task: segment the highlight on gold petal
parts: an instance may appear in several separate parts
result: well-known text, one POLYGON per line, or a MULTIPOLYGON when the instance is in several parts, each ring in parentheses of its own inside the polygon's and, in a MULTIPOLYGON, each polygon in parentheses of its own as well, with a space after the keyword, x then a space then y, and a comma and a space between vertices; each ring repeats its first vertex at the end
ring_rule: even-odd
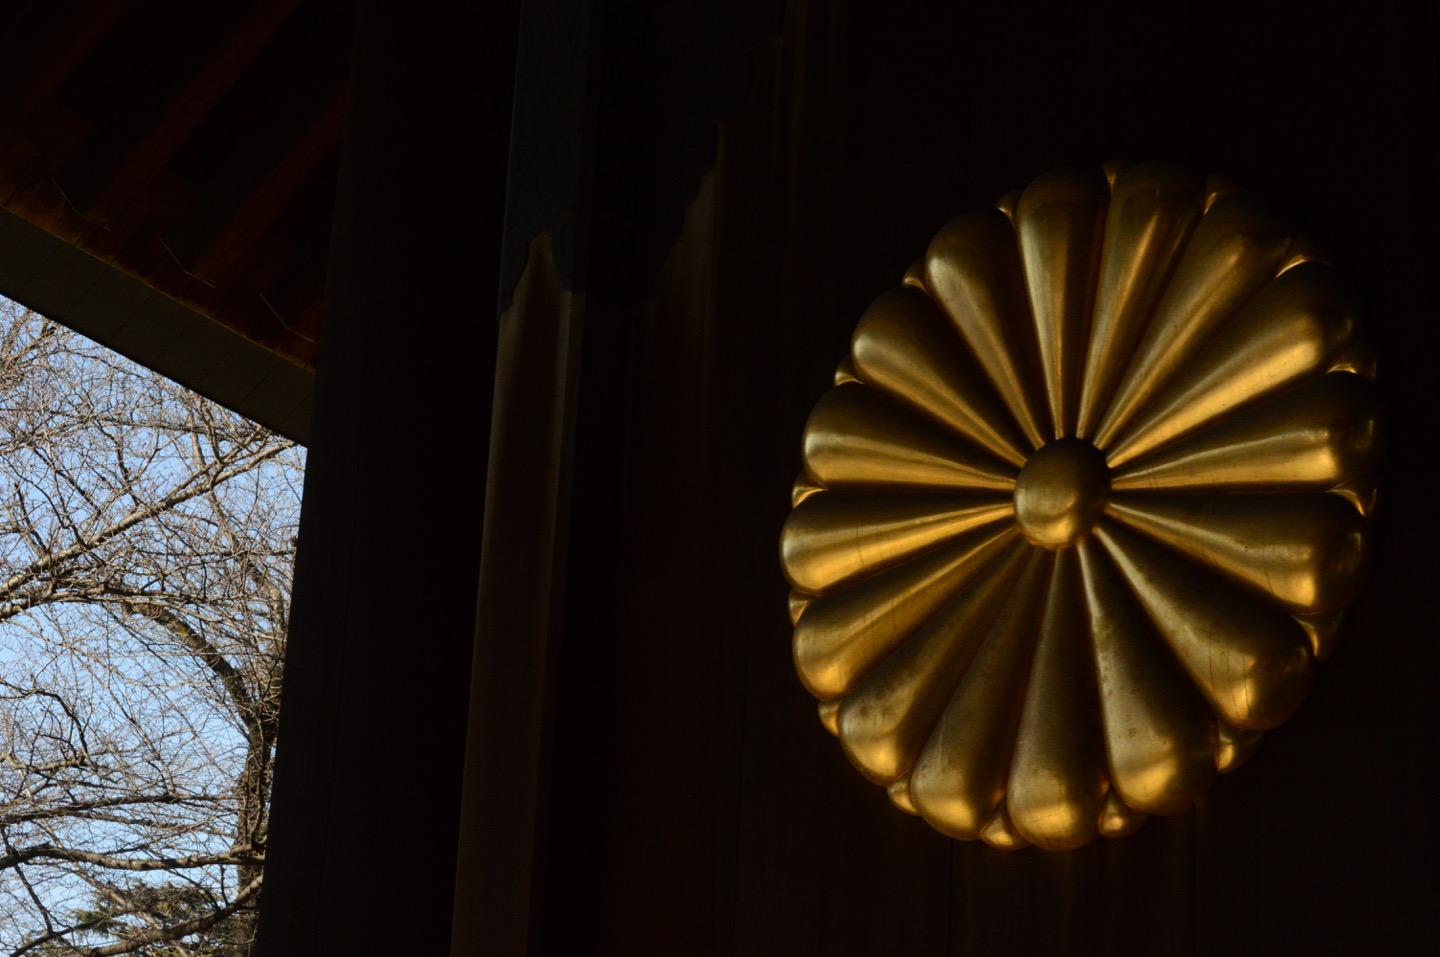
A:
POLYGON ((1007 807, 1002 803, 980 833, 980 838, 987 844, 999 850, 1018 850, 1030 845, 1011 821, 1007 807))
POLYGON ((1204 181, 1194 174, 1160 164, 1148 163, 1126 168, 1116 176, 1107 215, 1097 291, 1080 401, 1077 436, 1092 436, 1099 414, 1110 400, 1190 234, 1202 214, 1204 181))
POLYGON ((810 479, 803 472, 796 480, 792 487, 791 498, 791 507, 795 508, 812 495, 824 489, 823 487, 810 479))
POLYGON ((1319 263, 1330 263, 1330 257, 1317 240, 1311 235, 1302 232, 1292 240, 1290 247, 1284 260, 1278 268, 1277 275, 1282 275, 1297 266, 1312 262, 1319 263))
POLYGON ((1376 461, 1378 404, 1372 382, 1350 373, 1331 373, 1296 386, 1264 402, 1248 407, 1200 432, 1141 459, 1114 470, 1111 488, 1116 491, 1176 489, 1213 492, 1248 489, 1269 492, 1326 491, 1373 470, 1376 461))
POLYGON ((919 815, 910 797, 909 788, 909 778, 908 774, 898 778, 887 786, 887 794, 894 805, 905 813, 914 816, 919 815))
POLYGON ((1164 393, 1153 399, 1144 413, 1106 449, 1108 461, 1114 468, 1185 435, 1228 413, 1265 397, 1304 377, 1326 373, 1352 344, 1356 308, 1348 287, 1333 268, 1321 263, 1307 263, 1280 276, 1260 293, 1193 363, 1179 373, 1164 393))
POLYGON ((1214 777, 1215 722, 1210 709, 1110 559, 1092 537, 1078 547, 1093 638, 1108 766, 1112 789, 1130 809, 1153 814, 1171 814, 1188 808, 1210 785, 1214 777))
POLYGON ((782 541, 782 563, 792 584, 808 592, 820 593, 885 568, 968 531, 1003 520, 1014 512, 1010 497, 997 493, 952 493, 923 491, 915 494, 836 490, 811 496, 792 510, 782 541))
POLYGON ((1022 190, 1016 189, 1008 192, 1001 196, 995 203, 995 208, 999 211, 1013 224, 1022 190))
POLYGON ((1059 851, 1134 833, 1150 816, 1187 810, 1221 774, 1235 772, 1301 705, 1368 573, 1380 450, 1374 353, 1363 337, 1360 299, 1308 235, 1235 182, 1162 164, 1113 162, 1097 172, 1058 171, 942 227, 918 262, 862 314, 833 388, 820 397, 803 433, 803 467, 781 537, 780 564, 789 581, 794 663, 804 687, 819 700, 819 718, 864 779, 886 788, 892 804, 949 836, 1002 848, 1059 851))
POLYGON ((911 772, 910 796, 921 816, 943 833, 974 841, 1004 802, 1008 769, 1052 559, 1048 552, 1031 548, 1025 569, 994 622, 984 633, 979 646, 929 736, 911 772))
POLYGON ((1238 729, 1218 721, 1215 760, 1217 770, 1225 775, 1237 769, 1253 755, 1263 740, 1264 732, 1238 729))
POLYGON ((1103 522, 1095 534, 1125 576, 1125 580, 1219 718, 1239 728, 1269 731, 1290 717, 1308 690, 1313 676, 1313 659, 1304 630, 1285 611, 1168 550, 1114 524, 1103 522))
POLYGON ((963 674, 976 654, 981 638, 1015 583, 1030 551, 1016 543, 998 560, 977 574, 957 596, 868 674, 846 700, 839 714, 839 736, 847 755, 855 766, 875 783, 887 784, 910 769, 955 687, 952 677, 963 674))
POLYGON ((1341 624, 1343 619, 1343 611, 1334 611, 1328 613, 1295 617, 1309 637, 1312 653, 1318 662, 1325 662, 1333 652, 1337 643, 1341 624))
POLYGON ((1369 557, 1365 520, 1350 504, 1338 496, 1324 493, 1299 493, 1291 495, 1235 494, 1214 496, 1136 493, 1111 496, 1107 511, 1127 525, 1185 555, 1271 596, 1293 615, 1311 615, 1347 607, 1356 598, 1369 557))
POLYGON ((1131 160, 1123 159, 1111 159, 1101 164, 1100 170, 1110 188, 1114 192, 1119 177, 1135 165, 1131 160))
POLYGON ((1110 838, 1124 837, 1136 832, 1147 822, 1149 815, 1136 810, 1125 803, 1113 789, 1106 796, 1105 802, 1098 824, 1098 829, 1101 835, 1110 838))
POLYGON ((826 698, 848 694, 868 672, 945 604, 954 590, 965 587, 1016 536, 1013 527, 982 529, 916 559, 865 579, 852 586, 818 597, 808 606, 795 627, 794 651, 797 668, 808 689, 817 697, 826 698))
POLYGON ((804 610, 815 597, 792 588, 788 598, 788 608, 791 626, 797 625, 804 610))
POLYGON ((902 282, 903 286, 924 291, 925 287, 924 275, 925 271, 925 262, 923 257, 913 262, 903 275, 902 282))
POLYGON ((1214 204, 1219 200, 1233 193, 1240 191, 1241 185, 1235 180, 1225 175, 1211 174, 1205 178, 1205 187, 1204 212, 1208 213, 1214 204))
POLYGON ((805 429, 804 460, 808 476, 822 487, 895 487, 899 486, 1007 491, 1013 487, 1014 470, 875 390, 855 383, 834 387, 818 403, 805 429))
POLYGON ((1031 843, 1050 850, 1069 850, 1086 844, 1095 839, 1107 784, 1099 704, 1078 560, 1072 548, 1056 553, 1012 760, 1007 791, 1009 817, 1018 832, 1031 843))
POLYGON ((863 315, 853 337, 851 359, 858 378, 946 426, 1017 469, 1024 462, 1029 448, 969 353, 955 342, 956 334, 932 300, 920 290, 904 287, 883 294, 863 315))
POLYGON ((1291 228, 1268 207, 1241 192, 1221 198, 1196 226, 1159 303, 1146 328, 1117 393, 1098 428, 1094 444, 1107 449, 1112 440, 1179 369, 1185 368, 1208 338, 1274 278, 1291 242, 1291 228))
POLYGON ((985 371, 1033 450, 1042 446, 1051 436, 1040 424, 1047 419, 1044 392, 1039 388, 1038 347, 1033 332, 1016 238, 1011 221, 998 211, 979 211, 952 220, 933 240, 926 256, 926 289, 948 316, 985 371))
POLYGON ((1045 393, 1048 397, 1051 426, 1047 439, 1074 435, 1084 337, 1088 324, 1108 198, 1107 184, 1101 174, 1061 169, 1037 179, 1021 193, 1014 219, 1031 311, 1037 334, 1045 393))
POLYGON ((1347 501, 1364 517, 1369 518, 1373 516, 1379 503, 1379 490, 1377 477, 1372 471, 1333 487, 1329 491, 1347 501))

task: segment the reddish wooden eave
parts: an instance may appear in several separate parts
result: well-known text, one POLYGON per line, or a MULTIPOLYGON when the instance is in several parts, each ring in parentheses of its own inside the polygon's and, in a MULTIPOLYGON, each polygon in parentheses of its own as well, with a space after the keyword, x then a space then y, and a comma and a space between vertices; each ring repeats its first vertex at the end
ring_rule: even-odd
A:
MULTIPOLYGON (((289 364, 308 383, 318 351, 334 186, 344 116, 354 0, 259 0, 237 4, 197 4, 190 0, 91 3, 49 0, 0 15, 0 205, 9 215, 0 221, 0 291, 79 328, 92 320, 60 313, 84 298, 95 262, 139 285, 117 301, 122 311, 154 295, 159 312, 194 315, 169 333, 216 344, 204 356, 179 362, 187 347, 164 339, 144 312, 114 317, 85 331, 152 365, 155 355, 134 355, 136 338, 171 356, 168 372, 200 388, 215 365, 212 353, 257 347, 289 364), (197 333, 193 316, 217 325, 220 332, 197 333), (24 255, 4 262, 6 246, 27 248, 24 255), (12 218, 44 232, 43 238, 11 225, 12 218), (219 347, 226 335, 243 340, 243 346, 219 347)), ((215 396, 235 405, 236 395, 215 396)))

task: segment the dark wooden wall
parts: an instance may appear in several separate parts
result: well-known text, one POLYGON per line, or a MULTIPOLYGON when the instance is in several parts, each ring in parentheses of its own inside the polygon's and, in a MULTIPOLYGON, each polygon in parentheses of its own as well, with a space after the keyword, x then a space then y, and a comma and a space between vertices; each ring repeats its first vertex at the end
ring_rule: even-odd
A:
POLYGON ((1366 9, 1302 3, 1075 5, 1060 15, 1024 4, 792 0, 781 24, 774 4, 639 5, 532 0, 522 16, 503 258, 485 246, 441 210, 493 210, 494 166, 440 117, 463 110, 490 39, 455 33, 425 54, 440 25, 371 18, 370 87, 359 84, 342 164, 339 206, 350 237, 334 256, 327 331, 320 380, 275 811, 273 881, 264 912, 267 953, 440 953, 457 845, 456 953, 671 955, 1425 954, 1437 949, 1432 682, 1437 659, 1427 547, 1437 538, 1428 425, 1440 418, 1436 391, 1437 27, 1433 3, 1366 9), (1302 711, 1191 813, 1153 821, 1138 835, 1060 855, 954 843, 898 812, 848 765, 794 674, 777 549, 804 423, 869 300, 893 284, 940 224, 1060 164, 1097 164, 1112 157, 1167 158, 1240 177, 1297 208, 1365 289, 1390 412, 1381 560, 1344 641, 1302 711), (476 568, 488 384, 482 366, 499 338, 500 362, 464 807, 455 704, 465 692, 465 576, 476 568), (394 326, 405 311, 426 359, 351 340, 394 326), (406 767, 391 790, 367 791, 375 760, 406 767), (408 568, 415 590, 396 600, 373 585, 408 568), (483 326, 495 284, 509 310, 498 328, 483 326), (399 437, 398 460, 377 466, 366 451, 399 437), (472 64, 432 75, 430 61, 472 64))
MULTIPOLYGON (((1437 188, 1436 25, 1433 6, 1342 9, 1310 4, 1082 5, 1059 15, 1016 4, 901 3, 791 3, 783 38, 758 50, 749 99, 722 128, 717 167, 704 184, 647 308, 599 282, 591 282, 576 419, 563 623, 555 639, 531 946, 553 954, 1425 954, 1438 945, 1432 813, 1438 790, 1431 743, 1436 655, 1427 572, 1435 526, 1426 424, 1437 419, 1434 271, 1437 188), (1111 157, 1166 158, 1233 175, 1295 207, 1367 293, 1391 418, 1380 562, 1343 643, 1301 713, 1191 813, 1152 821, 1139 835, 1061 855, 954 843, 897 812, 850 768, 793 673, 776 548, 804 421, 868 300, 892 284, 942 222, 1062 164, 1096 165, 1111 157)), ((611 211, 575 240, 577 269, 620 269, 612 243, 643 226, 642 213, 611 211)), ((642 106, 610 104, 620 120, 643 128, 642 106)))

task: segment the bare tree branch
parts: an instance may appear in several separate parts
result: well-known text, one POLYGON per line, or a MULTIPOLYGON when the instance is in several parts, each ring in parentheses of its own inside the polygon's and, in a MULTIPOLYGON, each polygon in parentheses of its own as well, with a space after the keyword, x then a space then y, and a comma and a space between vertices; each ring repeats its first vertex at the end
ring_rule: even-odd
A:
POLYGON ((42 845, 0 856, 0 871, 36 859, 47 859, 89 863, 109 869, 139 872, 180 870, 226 864, 263 865, 264 857, 251 854, 231 853, 177 857, 154 857, 142 859, 129 859, 77 849, 46 845, 42 845))
POLYGON ((0 299, 0 916, 0 953, 61 954, 248 955, 262 880, 303 458, 295 444, 0 299))
MULTIPOLYGON (((125 941, 99 947, 67 948, 63 953, 77 957, 106 957, 134 952, 151 944, 178 940, 186 936, 209 929, 234 914, 257 896, 263 883, 263 874, 243 888, 226 904, 210 913, 138 934, 125 941)), ((94 927, 99 921, 90 921, 87 926, 78 926, 33 941, 12 952, 12 957, 19 957, 37 946, 59 939, 76 931, 94 927)))

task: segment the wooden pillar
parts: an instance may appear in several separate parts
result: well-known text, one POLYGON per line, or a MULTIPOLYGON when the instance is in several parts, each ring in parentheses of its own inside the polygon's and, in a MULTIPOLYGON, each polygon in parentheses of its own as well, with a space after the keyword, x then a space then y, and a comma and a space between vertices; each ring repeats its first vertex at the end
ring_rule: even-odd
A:
POLYGON ((290 637, 260 937, 266 957, 294 954, 435 954, 448 949, 496 336, 495 313, 517 3, 486 4, 458 17, 452 9, 375 1, 363 4, 358 18, 351 96, 341 168, 290 637))

